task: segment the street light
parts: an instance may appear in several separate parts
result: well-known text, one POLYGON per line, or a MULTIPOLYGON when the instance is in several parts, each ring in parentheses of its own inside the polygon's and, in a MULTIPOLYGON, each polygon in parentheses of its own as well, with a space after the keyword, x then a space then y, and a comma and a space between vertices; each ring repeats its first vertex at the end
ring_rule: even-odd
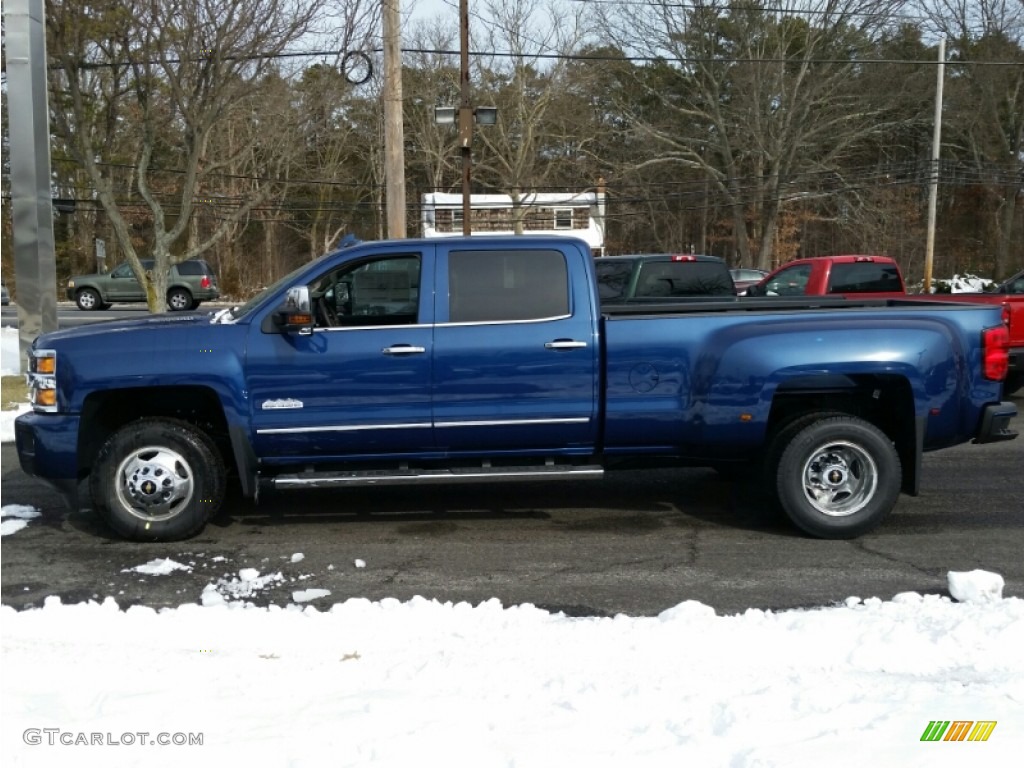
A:
POLYGON ((449 125, 454 124, 455 120, 456 110, 454 107, 434 107, 434 122, 438 125, 449 125))
POLYGON ((477 124, 485 126, 491 126, 496 124, 497 120, 497 108, 489 106, 485 107, 479 106, 474 109, 474 113, 477 124))
MULTIPOLYGON (((471 235, 471 207, 470 203, 471 149, 474 122, 484 125, 495 125, 497 117, 497 109, 493 107, 481 107, 474 109, 470 102, 469 55, 469 7, 468 0, 459 0, 460 56, 460 82, 461 100, 457 112, 460 151, 462 155, 463 178, 462 183, 463 235, 471 235)), ((435 107, 435 123, 440 124, 454 124, 456 120, 456 107, 435 107)))
POLYGON ((434 106, 434 122, 438 125, 458 125, 458 140, 462 157, 463 177, 462 181, 463 235, 471 235, 471 228, 470 182, 472 162, 471 157, 471 149, 474 123, 487 126, 495 125, 497 121, 497 108, 492 106, 473 107, 468 104, 468 97, 463 98, 464 103, 459 108, 434 106))

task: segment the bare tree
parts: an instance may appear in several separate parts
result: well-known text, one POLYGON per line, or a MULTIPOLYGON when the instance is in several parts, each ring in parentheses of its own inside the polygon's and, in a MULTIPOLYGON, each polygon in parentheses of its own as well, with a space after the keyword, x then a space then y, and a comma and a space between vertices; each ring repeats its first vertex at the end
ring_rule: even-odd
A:
POLYGON ((98 199, 111 222, 120 248, 146 289, 150 311, 163 311, 170 263, 197 256, 230 233, 235 225, 280 188, 268 183, 250 189, 220 216, 219 224, 203 240, 187 244, 187 234, 197 198, 222 172, 244 170, 253 177, 283 180, 293 142, 266 142, 267 133, 286 129, 293 114, 269 114, 259 96, 281 71, 287 47, 314 31, 325 0, 294 3, 289 0, 101 0, 87 4, 50 2, 48 12, 49 51, 56 64, 51 81, 52 122, 90 178, 98 199), (142 203, 152 218, 151 251, 154 268, 149 274, 143 271, 125 209, 142 203), (211 149, 218 127, 231 120, 235 141, 231 155, 214 154, 211 149), (108 155, 114 126, 127 132, 131 156, 114 159, 108 155), (126 161, 133 171, 133 189, 118 189, 110 169, 126 161))
POLYGON ((1024 0, 935 0, 917 4, 932 33, 947 38, 951 74, 947 91, 948 122, 943 131, 944 143, 955 159, 970 166, 976 186, 984 191, 985 203, 980 210, 990 223, 992 274, 998 277, 1012 272, 1024 265, 1024 223, 1021 216, 1024 200, 1024 0))
POLYGON ((488 17, 477 24, 485 28, 479 35, 486 50, 497 53, 510 53, 509 57, 483 56, 477 73, 480 98, 492 99, 499 110, 497 124, 480 129, 474 134, 487 151, 479 154, 477 168, 512 197, 512 230, 518 234, 523 232, 526 210, 522 204, 525 197, 551 183, 568 151, 582 157, 590 140, 574 116, 560 109, 566 102, 565 78, 569 65, 567 55, 574 53, 585 37, 583 6, 572 8, 553 0, 511 0, 507 2, 488 0, 484 4, 488 17))
POLYGON ((663 107, 653 116, 633 111, 629 116, 641 141, 649 150, 637 166, 666 164, 699 170, 710 180, 730 211, 735 240, 742 262, 768 268, 783 206, 789 194, 803 196, 804 190, 789 187, 800 174, 832 169, 849 149, 880 128, 879 108, 850 86, 861 65, 858 60, 898 3, 887 0, 783 0, 764 8, 761 3, 739 4, 724 0, 681 4, 667 0, 625 5, 607 10, 604 25, 621 49, 642 52, 659 71, 671 70, 673 78, 638 78, 635 84, 663 107))
POLYGON ((458 35, 457 14, 449 19, 438 18, 428 23, 416 25, 407 38, 410 52, 405 55, 406 67, 403 73, 403 91, 406 95, 404 117, 411 156, 407 158, 408 180, 418 182, 431 192, 446 189, 457 190, 461 181, 461 171, 456 134, 449 127, 435 124, 434 107, 457 107, 460 99, 459 56, 450 52, 458 49, 458 35))

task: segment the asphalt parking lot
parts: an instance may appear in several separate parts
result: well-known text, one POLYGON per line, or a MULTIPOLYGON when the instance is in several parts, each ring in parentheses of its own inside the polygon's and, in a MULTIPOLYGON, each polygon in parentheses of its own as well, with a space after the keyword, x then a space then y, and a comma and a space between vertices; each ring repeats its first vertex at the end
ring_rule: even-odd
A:
POLYGON ((3 445, 2 503, 32 505, 42 513, 23 529, 2 539, 2 603, 20 608, 40 605, 49 594, 70 602, 114 596, 122 605, 174 606, 211 597, 284 605, 301 589, 329 590, 317 603, 323 607, 352 597, 409 599, 416 595, 443 601, 529 603, 575 615, 652 615, 690 598, 708 604, 721 613, 828 605, 852 596, 889 598, 902 591, 945 593, 947 571, 981 568, 1002 574, 1006 582, 1004 594, 1024 597, 1024 439, 990 445, 966 445, 926 455, 921 496, 902 497, 893 516, 877 531, 854 541, 820 541, 805 537, 771 511, 754 487, 724 481, 708 469, 619 472, 603 480, 537 485, 374 488, 268 494, 257 504, 235 498, 199 536, 186 542, 142 544, 118 540, 89 510, 69 512, 55 494, 20 472, 13 445, 3 445), (132 569, 165 558, 185 568, 152 576, 132 569), (257 583, 245 584, 238 574, 256 575, 257 583))

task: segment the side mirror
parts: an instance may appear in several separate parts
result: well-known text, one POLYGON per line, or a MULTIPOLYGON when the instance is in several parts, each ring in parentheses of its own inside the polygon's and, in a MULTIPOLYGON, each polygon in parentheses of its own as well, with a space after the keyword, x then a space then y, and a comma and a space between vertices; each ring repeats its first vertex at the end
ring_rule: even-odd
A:
POLYGON ((309 287, 304 285, 290 288, 287 293, 283 307, 275 313, 275 324, 286 332, 312 333, 313 324, 309 287))
POLYGON ((766 292, 764 287, 758 284, 754 284, 747 288, 744 295, 749 297, 753 297, 764 296, 766 292))

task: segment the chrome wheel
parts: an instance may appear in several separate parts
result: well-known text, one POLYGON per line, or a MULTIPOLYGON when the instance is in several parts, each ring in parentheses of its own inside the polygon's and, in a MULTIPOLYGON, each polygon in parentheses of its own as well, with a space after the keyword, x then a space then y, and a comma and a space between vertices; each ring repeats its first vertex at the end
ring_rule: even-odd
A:
POLYGON ((193 496, 195 488, 194 474, 188 463, 182 455, 165 447, 152 446, 134 450, 118 466, 115 477, 117 498, 130 514, 146 522, 153 522, 167 520, 177 515, 186 508, 193 496))
POLYGON ((811 452, 804 465, 802 473, 804 494, 810 505, 823 514, 832 517, 843 517, 855 514, 867 505, 875 496, 878 484, 878 469, 871 455, 855 442, 837 441, 823 444, 811 452))

